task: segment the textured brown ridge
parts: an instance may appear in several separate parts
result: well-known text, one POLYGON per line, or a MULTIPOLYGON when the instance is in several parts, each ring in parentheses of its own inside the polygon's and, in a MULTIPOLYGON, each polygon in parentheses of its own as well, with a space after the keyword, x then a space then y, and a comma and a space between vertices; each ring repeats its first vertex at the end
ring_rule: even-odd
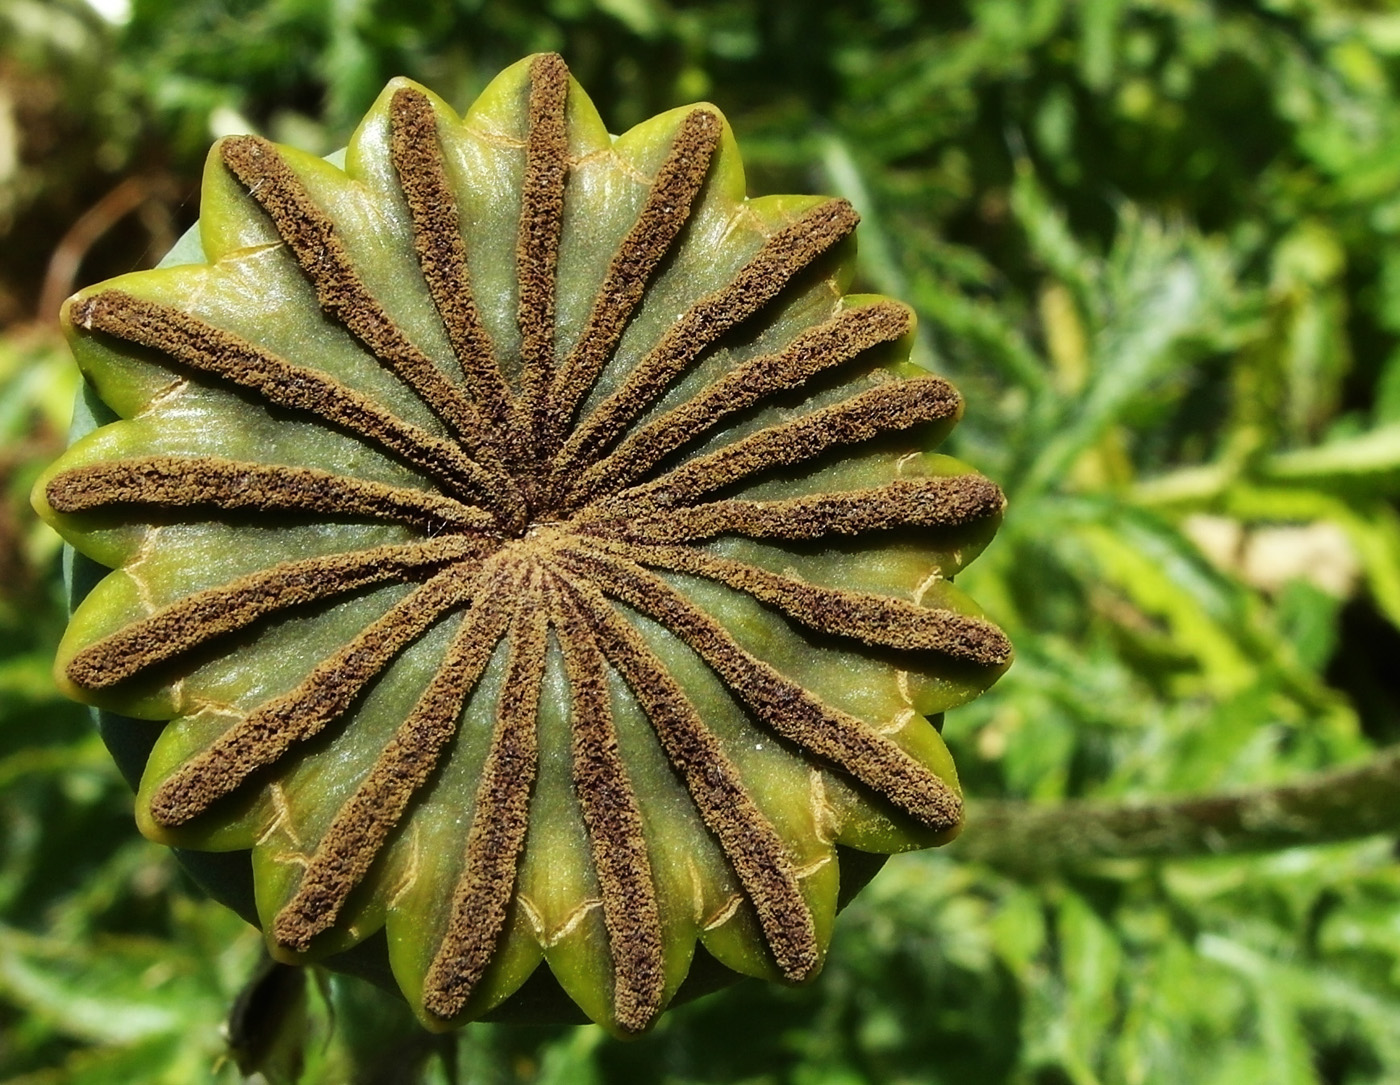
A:
POLYGON ((946 783, 898 747, 859 720, 826 705, 805 690, 781 676, 777 670, 744 651, 724 627, 659 578, 632 563, 595 551, 574 549, 558 555, 571 571, 600 586, 602 590, 664 625, 702 658, 758 718, 768 724, 776 733, 843 769, 931 827, 944 830, 959 823, 962 802, 946 783))
MULTIPOLYGON (((902 435, 902 452, 957 420, 959 395, 941 378, 896 376, 913 314, 897 302, 831 302, 812 325, 671 404, 665 398, 687 374, 721 362, 720 341, 780 299, 854 229, 858 216, 842 199, 814 205, 768 236, 726 284, 692 303, 604 397, 595 391, 663 266, 687 240, 686 225, 704 197, 724 125, 705 107, 684 114, 633 222, 610 259, 575 343, 562 358, 555 327, 558 260, 570 165, 567 67, 552 54, 529 63, 523 141, 497 140, 523 166, 512 302, 522 341, 518 360, 492 342, 472 288, 467 237, 441 126, 453 123, 421 90, 402 86, 389 99, 388 157, 402 191, 417 264, 455 358, 431 359, 393 322, 332 220, 273 144, 248 136, 222 142, 222 159, 284 240, 326 314, 443 420, 418 427, 302 359, 287 360, 201 318, 115 289, 99 289, 70 308, 78 334, 101 334, 150 351, 307 426, 325 426, 405 465, 414 480, 397 486, 358 477, 355 454, 319 467, 159 454, 73 467, 53 476, 44 495, 61 516, 110 509, 129 521, 238 515, 275 524, 291 516, 388 522, 415 541, 286 561, 174 601, 79 650, 66 667, 70 680, 103 692, 158 666, 171 682, 198 668, 215 639, 380 585, 397 585, 395 600, 288 689, 248 709, 149 790, 149 821, 181 841, 226 798, 276 778, 299 750, 333 773, 337 736, 431 648, 441 653, 419 696, 317 839, 305 840, 299 879, 268 925, 280 950, 315 955, 346 929, 357 888, 373 885, 457 739, 468 703, 497 687, 481 680, 493 658, 505 657, 492 731, 474 796, 458 796, 466 828, 453 895, 428 917, 389 916, 427 925, 412 937, 436 937, 419 1011, 447 1022, 482 1013, 499 994, 489 969, 505 938, 522 936, 511 915, 541 757, 538 721, 549 654, 557 652, 567 689, 570 775, 589 848, 570 860, 592 863, 611 964, 610 1026, 634 1034, 652 1025, 667 999, 666 935, 643 781, 620 749, 612 697, 625 686, 730 869, 774 966, 790 982, 815 975, 824 950, 796 856, 809 852, 771 821, 739 767, 745 760, 709 727, 706 707, 668 673, 659 635, 705 664, 754 726, 753 735, 846 776, 927 828, 951 830, 962 816, 959 792, 884 733, 890 721, 862 721, 801 688, 698 603, 706 579, 739 594, 730 599, 856 653, 891 652, 890 667, 922 665, 992 680, 1011 658, 1006 636, 987 620, 901 598, 821 585, 716 553, 721 535, 763 540, 780 564, 784 543, 861 539, 900 529, 950 555, 985 538, 1005 505, 1000 489, 981 476, 903 477, 862 489, 757 501, 742 488, 791 468, 820 489, 827 459, 884 436, 902 435), (746 435, 721 436, 738 419, 746 435)), ((755 219, 736 208, 730 227, 752 237, 755 219)), ((181 710, 200 712, 197 691, 181 710)))
POLYGON ((432 493, 341 476, 323 470, 205 457, 163 457, 157 456, 96 464, 63 472, 49 483, 45 496, 56 511, 72 513, 125 505, 260 511, 299 511, 401 522, 427 531, 450 524, 458 529, 485 530, 496 524, 490 513, 432 493))
POLYGON ((589 628, 587 614, 568 591, 556 591, 553 618, 573 693, 572 740, 573 776, 600 886, 605 924, 614 965, 614 1011, 620 1026, 633 1033, 645 1029, 660 1011, 665 978, 660 916, 640 810, 617 744, 603 657, 589 628))
POLYGON ((691 461, 649 483, 636 487, 631 497, 660 507, 683 502, 743 481, 763 471, 794 465, 814 458, 835 447, 863 442, 886 433, 900 432, 925 423, 956 418, 961 409, 961 400, 953 388, 940 378, 930 376, 881 384, 848 400, 758 432, 725 447, 691 461))
POLYGON ((460 1015, 490 961, 504 925, 528 825, 530 795, 537 770, 537 714, 547 646, 547 610, 540 593, 540 569, 534 568, 510 630, 509 653, 492 743, 476 795, 463 872, 455 891, 451 916, 425 981, 424 1005, 441 1019, 460 1015))
POLYGON ((457 205, 446 172, 435 113, 427 97, 416 89, 398 89, 391 100, 392 147, 391 157, 411 213, 415 250, 429 291, 488 428, 484 436, 500 451, 514 451, 516 463, 522 462, 512 440, 519 427, 511 392, 503 377, 473 297, 457 205))
POLYGON ((768 501, 730 499, 660 510, 619 523, 616 530, 640 543, 668 543, 705 540, 726 533, 761 539, 809 540, 832 536, 850 536, 903 527, 960 528, 1000 515, 1006 502, 1000 488, 980 475, 965 475, 948 477, 903 479, 869 489, 768 501))
POLYGON ((611 547, 640 564, 704 577, 747 593, 813 629, 856 639, 865 643, 904 650, 937 652, 958 660, 986 666, 999 666, 1009 662, 1011 650, 1004 634, 990 622, 948 610, 926 608, 905 600, 814 585, 703 551, 684 547, 631 545, 611 547))
POLYGON ((518 322, 521 333, 522 392, 531 433, 538 438, 545 398, 554 375, 555 284, 568 164, 568 143, 565 116, 570 77, 562 58, 552 54, 539 56, 531 65, 525 165, 520 222, 517 246, 518 322))

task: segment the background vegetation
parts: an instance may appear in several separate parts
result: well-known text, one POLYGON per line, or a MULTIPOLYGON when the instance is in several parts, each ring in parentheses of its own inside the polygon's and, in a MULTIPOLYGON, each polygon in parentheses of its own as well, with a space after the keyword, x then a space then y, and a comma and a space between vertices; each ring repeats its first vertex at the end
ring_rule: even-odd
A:
POLYGON ((1400 425, 1400 10, 1377 0, 948 0, 129 0, 0 0, 0 1079, 29 1083, 232 1082, 256 1066, 272 1081, 782 1083, 1350 1083, 1400 1081, 1400 754, 1400 425), (27 514, 28 485, 61 444, 76 378, 52 323, 58 302, 77 285, 154 262, 195 215, 198 170, 213 135, 252 129, 324 154, 337 147, 387 77, 408 73, 463 107, 501 66, 540 48, 561 50, 616 132, 663 108, 704 97, 723 108, 740 134, 754 190, 847 194, 863 212, 861 261, 866 284, 917 305, 923 360, 958 382, 971 406, 952 450, 1004 485, 1012 507, 1000 539, 965 576, 967 588, 1013 634, 1019 662, 988 697, 950 717, 946 731, 976 806, 965 838, 939 852, 896 858, 843 917, 825 976, 800 991, 747 984, 669 1014, 650 1037, 620 1045, 595 1029, 471 1026, 455 1041, 425 1041, 375 995, 347 984, 259 970, 258 936, 195 891, 168 854, 136 837, 128 793, 81 711, 56 697, 47 671, 62 622, 57 541, 27 514))

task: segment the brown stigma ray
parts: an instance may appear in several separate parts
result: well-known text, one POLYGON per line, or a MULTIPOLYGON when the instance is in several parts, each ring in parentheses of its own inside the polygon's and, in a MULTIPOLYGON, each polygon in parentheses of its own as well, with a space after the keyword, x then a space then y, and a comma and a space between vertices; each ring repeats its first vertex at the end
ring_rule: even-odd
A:
POLYGON ((965 527, 1001 515, 1006 501, 999 487, 978 474, 946 477, 900 479, 879 487, 771 501, 729 499, 659 510, 631 519, 614 522, 616 531, 635 542, 664 544, 701 541, 723 535, 737 535, 755 539, 810 540, 836 536, 859 536, 867 533, 910 527, 949 529, 965 527))
POLYGON ((1010 661, 1011 647, 1004 634, 991 622, 945 609, 927 608, 905 600, 885 596, 823 587, 700 550, 677 546, 633 546, 609 546, 609 550, 645 566, 704 577, 749 595, 813 630, 851 638, 867 644, 907 651, 936 652, 962 662, 991 667, 1003 666, 1010 661))
MULTIPOLYGON (((446 171, 435 112, 427 96, 413 88, 401 88, 392 97, 390 112, 392 133, 391 158, 410 211, 415 251, 429 292, 486 423, 484 437, 496 446, 509 445, 519 426, 512 393, 501 372, 473 296, 457 202, 446 171)), ((513 454, 514 463, 521 462, 518 451, 513 454)))
POLYGON ((672 452, 706 434, 725 419, 742 412, 774 394, 797 389, 819 373, 849 361, 877 345, 898 340, 913 328, 912 314, 904 307, 888 301, 844 312, 799 336, 785 350, 744 363, 691 399, 629 436, 614 452, 582 473, 566 499, 571 507, 602 498, 640 478, 672 452))
POLYGON ((690 461, 651 482, 620 493, 618 504, 625 508, 642 504, 645 511, 690 501, 705 494, 734 485, 764 471, 790 466, 815 458, 833 448, 861 443, 885 434, 901 432, 925 423, 955 419, 961 410, 961 399, 949 384, 936 376, 884 382, 846 401, 807 414, 789 422, 763 429, 734 443, 690 461))
POLYGON ((554 375, 555 286, 568 166, 568 137, 565 118, 570 76, 560 56, 551 54, 538 57, 531 65, 522 201, 517 247, 518 319, 521 336, 522 398, 532 436, 538 439, 542 422, 541 413, 554 375))
POLYGON ((114 632, 76 654, 67 666, 67 675, 76 684, 91 690, 107 689, 151 667, 173 659, 217 637, 246 628, 261 619, 284 610, 326 600, 374 585, 401 581, 435 565, 474 556, 482 550, 482 542, 467 536, 445 536, 421 542, 377 547, 353 553, 289 561, 237 579, 222 587, 196 592, 114 632))
POLYGON ((599 586, 601 590, 662 624, 692 649, 754 714, 777 734, 840 768, 931 828, 942 830, 954 827, 961 818, 961 799, 943 780, 863 722, 829 706, 748 652, 714 619, 659 578, 631 562, 592 550, 573 550, 557 555, 571 572, 599 586))
POLYGON ((513 894, 528 827, 530 796, 537 770, 537 717, 547 649, 548 609, 537 567, 523 586, 509 634, 509 652, 492 741, 475 798, 474 812, 467 842, 464 869, 454 893, 450 918, 424 982, 424 1008, 441 1019, 451 1019, 462 1013, 486 969, 499 940, 513 894))
POLYGON ((613 1010, 619 1025, 630 1033, 646 1029, 661 1010, 665 977, 660 914, 639 806, 618 746, 604 660, 590 629, 586 614, 569 591, 555 591, 553 619, 572 692, 572 750, 573 776, 598 880, 613 967, 613 1010))
MULTIPOLYGON (((847 201, 837 199, 820 204, 768 238, 757 253, 726 286, 706 296, 685 312, 615 390, 573 431, 555 461, 550 486, 555 487, 581 466, 588 466, 699 357, 706 348, 768 304, 799 273, 853 231, 859 219, 847 201)), ((559 412, 572 414, 573 406, 561 403, 559 412)))
POLYGON ((753 906, 776 965, 787 980, 797 983, 815 974, 821 963, 821 951, 815 938, 813 916, 803 896, 794 864, 785 844, 746 789, 739 772, 659 658, 634 627, 627 623, 591 584, 570 575, 571 587, 582 606, 603 653, 628 683, 638 704, 649 718, 666 755, 684 781, 701 818, 718 841, 753 906))
POLYGON ((495 508, 510 495, 501 494, 498 480, 469 458, 451 441, 440 439, 384 410, 372 401, 318 371, 290 363, 242 339, 169 306, 139 299, 118 290, 106 290, 77 302, 70 315, 75 325, 158 351, 190 369, 215 376, 255 394, 273 406, 311 414, 423 470, 456 495, 484 499, 495 508))
POLYGON ((479 679, 513 614, 512 579, 497 570, 476 598, 441 665, 412 712, 398 728, 359 787, 340 809, 304 870, 296 894, 278 913, 273 924, 273 938, 283 947, 306 952, 315 936, 333 927, 349 895, 364 878, 413 799, 435 771, 450 740, 455 736, 465 701, 479 679))
POLYGON ((273 144, 255 135, 227 137, 219 147, 223 162, 265 212, 315 289, 321 309, 344 325, 380 363, 409 387, 472 448, 480 451, 487 447, 479 414, 470 399, 403 333, 361 280, 332 220, 319 208, 273 144))
POLYGON ((91 465, 63 472, 50 481, 45 495, 56 512, 73 513, 133 506, 263 512, 293 511, 401 523, 425 531, 435 531, 447 526, 464 531, 486 531, 496 524, 488 512, 437 494, 337 475, 320 469, 264 464, 213 457, 152 456, 91 465))
POLYGON ((294 745, 312 738, 345 713, 364 690, 408 646, 454 608, 472 599, 480 579, 475 563, 466 563, 443 569, 359 633, 349 644, 315 667, 295 689, 258 707, 203 751, 185 763, 156 790, 149 807, 156 823, 172 829, 205 812, 214 802, 234 792, 255 771, 275 763, 294 745))
POLYGON ((717 114, 701 109, 687 114, 674 138, 669 153, 652 181, 641 213, 611 261, 577 345, 561 365, 551 393, 550 413, 545 422, 547 447, 553 450, 572 419, 572 414, 593 385, 617 345, 656 270, 687 221, 695 198, 701 190, 723 130, 717 114))

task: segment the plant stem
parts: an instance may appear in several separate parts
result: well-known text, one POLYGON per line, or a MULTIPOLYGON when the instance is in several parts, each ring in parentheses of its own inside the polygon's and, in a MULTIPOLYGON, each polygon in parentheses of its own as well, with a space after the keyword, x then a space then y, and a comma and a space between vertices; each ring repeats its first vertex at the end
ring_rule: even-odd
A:
POLYGON ((1400 746, 1388 748, 1360 765, 1313 774, 1282 786, 1149 802, 1115 803, 1079 800, 1051 806, 1004 801, 977 805, 969 814, 969 827, 954 846, 961 857, 1020 872, 1047 871, 1111 859, 1182 858, 1264 851, 1361 838, 1379 833, 1400 831, 1400 746))

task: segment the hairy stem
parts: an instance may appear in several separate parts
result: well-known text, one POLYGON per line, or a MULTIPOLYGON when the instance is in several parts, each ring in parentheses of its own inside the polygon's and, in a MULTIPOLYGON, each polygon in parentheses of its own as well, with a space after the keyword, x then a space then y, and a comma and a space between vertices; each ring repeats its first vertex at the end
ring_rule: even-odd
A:
POLYGON ((1266 851, 1354 839, 1400 829, 1400 745, 1383 750, 1363 764, 1311 774, 1284 785, 1211 795, 1142 802, 1073 801, 1051 806, 1011 802, 979 803, 969 814, 967 830, 954 847, 961 856, 1013 871, 1032 872, 1074 867, 1104 859, 1181 858, 1266 851))

